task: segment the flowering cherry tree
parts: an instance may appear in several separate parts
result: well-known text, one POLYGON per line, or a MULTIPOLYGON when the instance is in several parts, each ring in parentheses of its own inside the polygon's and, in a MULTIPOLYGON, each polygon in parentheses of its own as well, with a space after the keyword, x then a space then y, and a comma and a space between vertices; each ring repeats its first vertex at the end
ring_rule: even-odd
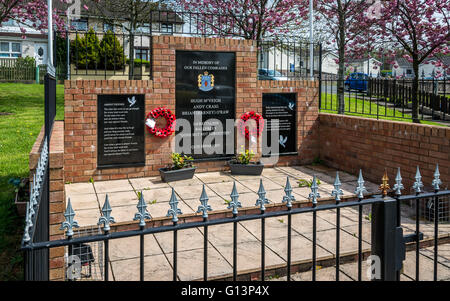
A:
POLYGON ((372 37, 365 34, 368 28, 365 24, 366 19, 364 15, 373 2, 369 1, 340 0, 315 0, 314 4, 317 12, 316 19, 325 25, 324 28, 327 30, 330 37, 325 46, 337 49, 338 53, 338 58, 336 63, 338 63, 338 79, 337 86, 338 108, 338 113, 343 114, 345 109, 344 94, 344 80, 345 62, 351 58, 359 55, 363 52, 362 48, 351 47, 361 35, 365 35, 370 43, 366 43, 366 45, 373 45, 372 37))
POLYGON ((272 36, 274 37, 289 36, 296 25, 298 27, 307 16, 307 5, 308 1, 302 0, 232 0, 228 1, 218 0, 181 0, 177 2, 181 9, 192 12, 198 12, 202 14, 204 18, 205 31, 222 36, 240 36, 246 39, 260 40, 265 37, 272 36))
MULTIPOLYGON (((404 53, 403 57, 412 63, 414 74, 412 100, 412 116, 414 122, 419 122, 419 106, 417 96, 419 81, 419 65, 428 58, 433 57, 438 59, 434 63, 436 67, 441 67, 442 63, 439 59, 439 56, 450 54, 449 44, 450 42, 450 1, 446 0, 392 0, 382 2, 375 17, 366 17, 366 24, 372 23, 371 29, 378 38, 386 43, 390 43, 392 47, 402 49, 404 53)), ((438 77, 443 74, 437 74, 438 77)))
MULTIPOLYGON (((43 32, 47 27, 47 11, 48 9, 46 0, 0 0, 0 27, 2 22, 13 20, 19 24, 21 32, 25 34, 28 27, 43 32)), ((53 9, 53 21, 54 25, 58 31, 64 31, 65 27, 65 23, 63 19, 60 15, 57 9, 53 9)))

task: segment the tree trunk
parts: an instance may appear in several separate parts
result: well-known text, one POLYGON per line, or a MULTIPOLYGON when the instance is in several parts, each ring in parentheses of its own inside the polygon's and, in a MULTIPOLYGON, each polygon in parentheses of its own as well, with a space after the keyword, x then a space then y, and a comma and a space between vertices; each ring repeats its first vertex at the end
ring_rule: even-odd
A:
POLYGON ((420 123, 419 114, 418 89, 419 85, 419 64, 417 58, 413 58, 413 70, 415 77, 414 75, 412 86, 412 118, 414 123, 420 123))

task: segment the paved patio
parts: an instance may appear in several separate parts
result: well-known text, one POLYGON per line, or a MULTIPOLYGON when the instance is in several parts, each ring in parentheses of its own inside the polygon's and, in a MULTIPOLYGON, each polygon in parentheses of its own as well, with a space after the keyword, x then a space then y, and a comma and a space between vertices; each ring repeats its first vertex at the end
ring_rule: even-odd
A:
MULTIPOLYGON (((148 210, 153 218, 162 217, 167 214, 172 186, 180 202, 179 207, 184 214, 196 212, 203 184, 204 184, 213 210, 225 210, 235 180, 242 207, 254 207, 256 200, 260 177, 267 192, 267 197, 271 203, 281 203, 286 177, 289 177, 296 200, 305 202, 311 189, 298 187, 297 179, 311 180, 314 174, 321 180, 319 191, 322 197, 329 197, 332 189, 336 170, 321 166, 287 167, 265 168, 261 177, 251 176, 233 176, 228 172, 219 172, 197 173, 192 180, 164 183, 157 177, 66 185, 66 196, 70 198, 80 226, 91 226, 95 229, 106 194, 108 194, 112 209, 112 214, 117 222, 128 222, 134 217, 138 200, 137 193, 142 191, 148 204, 148 210)), ((178 231, 178 279, 183 280, 202 279, 203 267, 203 228, 178 231)), ((172 280, 172 232, 145 236, 145 280, 172 280)), ((110 280, 139 280, 139 237, 110 240, 110 280)), ((232 274, 232 224, 210 226, 208 236, 209 244, 208 255, 209 277, 216 277, 232 274)), ((238 272, 260 269, 260 221, 248 221, 238 223, 238 272)), ((287 218, 268 218, 266 222, 266 267, 286 264, 287 244, 287 218)), ((292 217, 292 261, 309 261, 312 256, 312 214, 299 214, 292 217)), ((335 257, 336 215, 334 209, 317 213, 317 258, 335 257)), ((356 252, 358 241, 357 237, 358 213, 356 209, 345 208, 341 209, 341 254, 356 252)), ((345 197, 354 195, 357 177, 344 172, 339 172, 345 197)), ((363 224, 363 250, 370 250, 370 206, 364 206, 363 224)), ((450 253, 448 244, 439 249, 446 252, 441 259, 444 269, 440 269, 440 278, 450 277, 450 253)), ((409 206, 403 206, 402 223, 406 233, 414 232, 416 222, 410 218, 409 206)), ((427 238, 434 234, 434 229, 431 223, 421 221, 421 230, 427 238)), ((92 246, 97 263, 101 262, 102 244, 93 242, 92 246)), ((334 274, 334 269, 325 268, 318 273, 318 279, 326 279, 334 274)), ((347 278, 352 279, 350 270, 357 270, 350 264, 342 267, 343 279, 347 278)), ((365 185, 369 193, 378 193, 378 184, 366 182, 365 185)), ((93 279, 101 279, 101 263, 94 265, 93 279)), ((448 235, 450 231, 450 224, 441 224, 440 234, 448 235)), ((300 279, 306 279, 310 273, 301 273, 300 279)), ((408 255, 407 261, 415 258, 408 255)), ((409 275, 409 268, 404 271, 409 275)), ((412 278, 414 269, 410 273, 412 278)))
MULTIPOLYGON (((290 167, 265 168, 261 176, 234 176, 227 172, 208 172, 195 174, 193 179, 166 183, 162 182, 159 176, 153 177, 86 183, 66 184, 66 197, 71 199, 78 223, 82 226, 96 225, 100 216, 100 211, 107 193, 113 211, 113 215, 116 222, 131 221, 137 211, 138 193, 142 191, 148 204, 148 210, 153 218, 164 217, 167 213, 172 186, 180 202, 179 207, 184 214, 196 212, 198 207, 203 184, 205 184, 210 204, 214 210, 225 210, 232 190, 233 183, 235 180, 240 202, 243 207, 255 207, 260 180, 262 177, 264 187, 267 192, 266 196, 271 203, 281 203, 284 193, 284 186, 288 176, 293 189, 293 194, 297 201, 306 201, 311 189, 307 187, 298 187, 298 179, 312 180, 314 174, 321 182, 319 189, 322 198, 330 197, 333 186, 336 170, 321 166, 299 166, 290 167)), ((356 185, 357 177, 344 172, 339 172, 344 196, 353 196, 356 185)), ((378 193, 378 185, 366 181, 365 185, 369 193, 378 193)))

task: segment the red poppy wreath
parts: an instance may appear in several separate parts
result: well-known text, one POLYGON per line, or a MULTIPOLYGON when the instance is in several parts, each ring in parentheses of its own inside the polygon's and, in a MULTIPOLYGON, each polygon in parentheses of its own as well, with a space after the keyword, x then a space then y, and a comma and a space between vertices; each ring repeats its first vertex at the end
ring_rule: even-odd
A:
POLYGON ((154 109, 147 114, 145 122, 148 132, 158 137, 162 138, 167 137, 172 134, 175 130, 176 118, 168 108, 163 107, 159 107, 154 109), (166 118, 166 124, 165 128, 160 128, 156 127, 156 119, 160 117, 166 118))
POLYGON ((242 115, 239 122, 238 127, 240 132, 245 135, 246 139, 249 139, 250 135, 253 137, 255 136, 259 137, 264 127, 264 121, 263 117, 259 114, 253 111, 251 111, 242 115), (253 128, 249 131, 248 127, 245 127, 245 122, 250 119, 251 119, 255 120, 257 125, 256 128, 257 129, 253 128))

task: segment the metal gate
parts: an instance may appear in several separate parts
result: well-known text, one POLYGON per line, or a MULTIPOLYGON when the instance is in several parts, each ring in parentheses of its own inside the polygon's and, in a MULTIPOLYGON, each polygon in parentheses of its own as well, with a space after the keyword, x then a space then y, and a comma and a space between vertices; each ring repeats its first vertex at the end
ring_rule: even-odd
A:
MULTIPOLYGON (((146 222, 151 218, 146 208, 146 203, 141 192, 134 220, 139 221, 139 227, 133 230, 111 232, 111 225, 115 222, 107 195, 98 224, 103 226, 101 234, 79 237, 74 237, 74 229, 79 227, 75 217, 75 213, 69 200, 61 228, 66 230, 67 239, 51 241, 39 241, 24 238, 23 250, 35 257, 31 262, 27 261, 27 271, 32 275, 40 275, 46 273, 46 277, 27 277, 27 279, 45 279, 48 275, 48 260, 43 256, 36 259, 36 254, 47 252, 49 248, 67 246, 69 255, 67 279, 73 280, 74 264, 83 260, 83 258, 71 261, 78 253, 77 248, 96 242, 103 244, 102 255, 103 280, 109 281, 109 241, 116 239, 139 236, 141 241, 135 247, 140 249, 140 257, 139 270, 140 280, 144 280, 144 241, 146 235, 165 232, 173 233, 172 267, 173 271, 173 280, 177 281, 178 231, 186 229, 203 228, 204 237, 203 258, 203 279, 208 280, 208 227, 216 225, 233 224, 233 269, 232 280, 239 280, 237 266, 238 222, 256 220, 261 221, 261 279, 265 279, 266 274, 265 253, 265 222, 266 218, 287 216, 288 221, 287 234, 287 258, 286 271, 287 279, 291 281, 291 259, 292 247, 291 243, 292 215, 312 213, 312 257, 311 261, 312 281, 316 280, 317 256, 317 213, 326 210, 336 210, 336 255, 335 264, 337 281, 339 281, 339 270, 341 259, 339 242, 341 209, 354 207, 358 209, 358 281, 362 280, 362 265, 364 258, 362 247, 363 206, 372 206, 371 229, 371 259, 376 263, 371 280, 399 280, 402 266, 406 251, 406 244, 415 247, 416 255, 416 280, 420 280, 419 250, 423 236, 420 231, 419 210, 416 210, 416 228, 414 233, 404 237, 400 217, 401 204, 407 202, 417 203, 425 199, 431 199, 436 205, 441 199, 450 197, 450 190, 440 190, 441 183, 438 166, 431 182, 434 192, 424 192, 422 178, 418 168, 413 187, 415 195, 400 195, 404 188, 399 169, 391 196, 388 196, 389 185, 386 173, 380 187, 382 194, 371 198, 364 198, 365 188, 361 171, 355 191, 356 199, 349 201, 342 201, 341 183, 337 174, 332 193, 336 203, 321 205, 317 202, 320 196, 315 176, 311 185, 310 202, 308 206, 302 207, 295 201, 288 177, 285 186, 285 194, 281 200, 285 205, 285 210, 267 210, 265 206, 268 202, 262 180, 261 180, 256 203, 260 210, 259 214, 238 215, 241 205, 235 184, 230 195, 231 199, 228 206, 232 213, 226 218, 217 218, 207 213, 212 210, 208 203, 209 199, 204 188, 200 198, 199 212, 204 220, 179 223, 180 211, 177 198, 173 188, 167 216, 172 218, 172 225, 148 227, 146 222)), ((438 258, 438 217, 434 218, 434 280, 437 280, 438 258)), ((440 214, 435 210, 436 217, 440 214)), ((85 256, 90 254, 83 251, 85 256)))

